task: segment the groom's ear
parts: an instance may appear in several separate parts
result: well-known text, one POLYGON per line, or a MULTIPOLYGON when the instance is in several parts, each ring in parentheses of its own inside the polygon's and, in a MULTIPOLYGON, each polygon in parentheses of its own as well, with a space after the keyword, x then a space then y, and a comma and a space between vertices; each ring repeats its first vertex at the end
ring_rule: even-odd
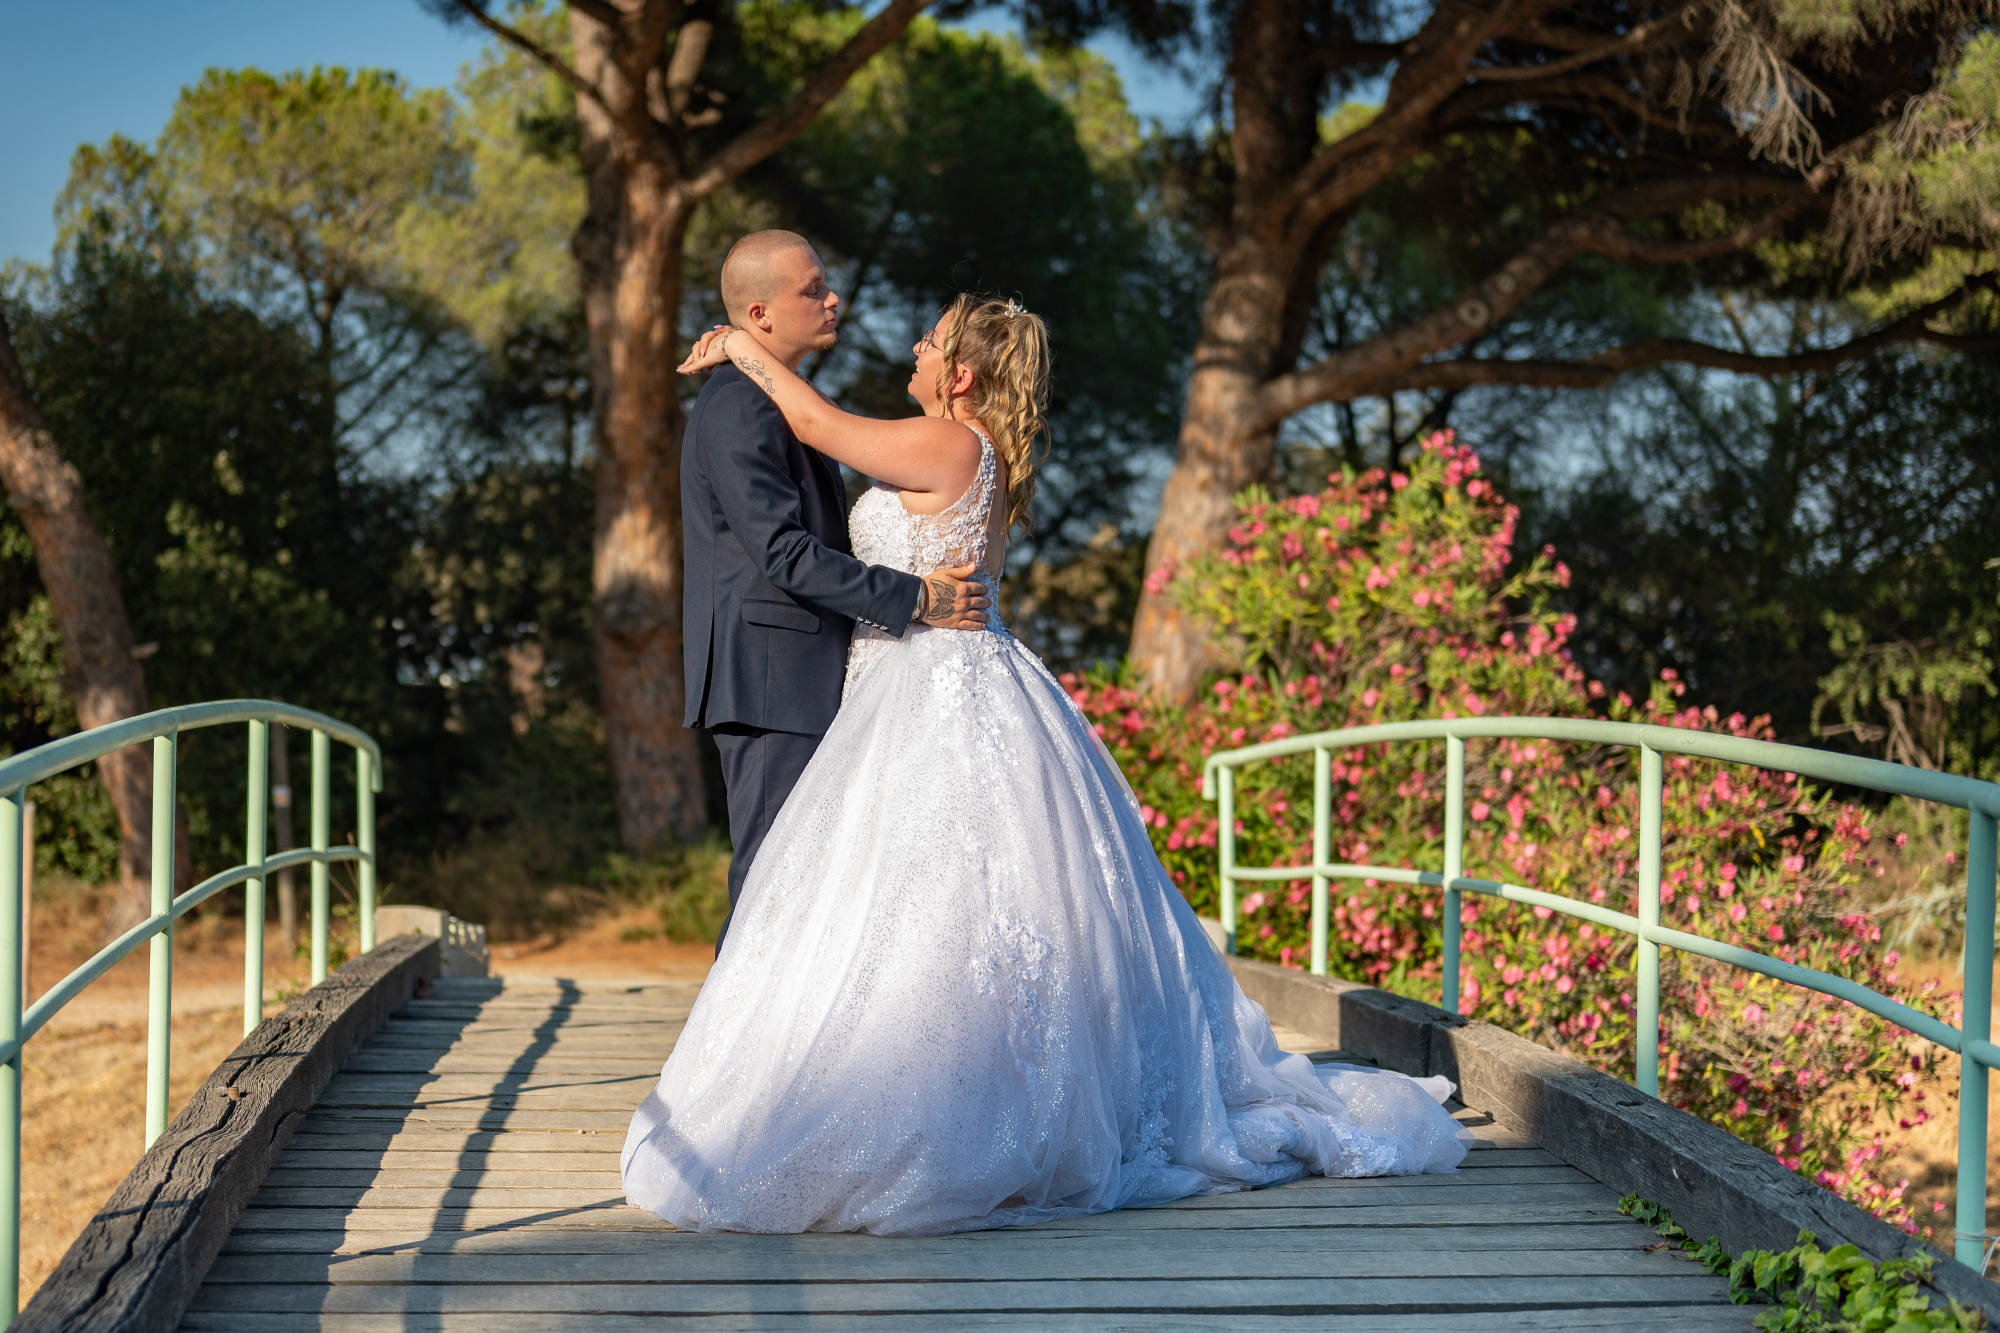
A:
POLYGON ((744 314, 748 325, 766 333, 772 332, 773 327, 769 317, 769 305, 762 301, 752 301, 745 308, 744 314))

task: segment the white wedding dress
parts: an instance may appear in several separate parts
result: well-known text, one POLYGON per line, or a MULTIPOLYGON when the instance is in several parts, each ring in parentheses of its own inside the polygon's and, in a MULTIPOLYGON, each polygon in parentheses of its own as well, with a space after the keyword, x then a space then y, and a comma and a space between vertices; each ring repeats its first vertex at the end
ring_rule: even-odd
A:
MULTIPOLYGON (((841 710, 761 847, 722 950, 653 1091, 634 1114, 621 1160, 629 1201, 687 1229, 787 1233, 815 1230, 916 1234, 1018 1225, 1320 1175, 1361 1176, 1452 1170, 1470 1138, 1440 1106, 1446 1081, 1313 1064, 1278 1049, 1263 1009, 1247 998, 1157 859, 1130 789, 1080 711, 1034 655, 997 624, 984 633, 914 627, 901 639, 857 630, 841 710)), ((874 487, 853 506, 851 530, 858 559, 914 572, 985 561, 997 467, 986 442, 975 485, 938 516, 910 516, 893 488, 874 487)))

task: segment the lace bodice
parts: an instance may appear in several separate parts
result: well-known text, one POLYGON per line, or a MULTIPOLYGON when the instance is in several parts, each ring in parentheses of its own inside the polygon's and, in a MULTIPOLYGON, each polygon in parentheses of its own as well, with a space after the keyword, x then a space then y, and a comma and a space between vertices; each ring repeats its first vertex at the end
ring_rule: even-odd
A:
MULTIPOLYGON (((990 521, 998 480, 997 454, 990 438, 975 429, 982 448, 975 479, 953 503, 937 514, 913 514, 902 505, 900 489, 880 482, 871 487, 851 507, 849 523, 852 554, 865 563, 922 575, 938 569, 968 565, 985 566, 989 550, 990 521)), ((847 666, 846 689, 851 691, 863 666, 897 639, 868 625, 856 625, 847 666)), ((997 595, 998 577, 983 573, 978 577, 997 595)), ((988 628, 1001 632, 997 618, 988 628)), ((917 627, 905 633, 926 632, 926 627, 917 627)))
POLYGON ((997 459, 993 444, 984 434, 976 431, 981 444, 981 455, 974 481, 952 504, 935 515, 911 514, 901 502, 900 489, 880 482, 873 486, 852 506, 849 526, 852 552, 863 562, 919 574, 967 564, 984 565, 988 551, 988 529, 997 478, 997 459))

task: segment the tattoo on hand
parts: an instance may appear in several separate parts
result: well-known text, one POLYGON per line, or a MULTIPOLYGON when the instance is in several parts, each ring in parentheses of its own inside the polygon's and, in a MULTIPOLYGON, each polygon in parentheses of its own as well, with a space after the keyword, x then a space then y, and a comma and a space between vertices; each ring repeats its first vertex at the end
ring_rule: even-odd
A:
POLYGON ((933 579, 928 581, 930 593, 928 606, 924 614, 924 619, 933 623, 938 623, 951 618, 955 608, 955 594, 952 586, 941 580, 933 579))

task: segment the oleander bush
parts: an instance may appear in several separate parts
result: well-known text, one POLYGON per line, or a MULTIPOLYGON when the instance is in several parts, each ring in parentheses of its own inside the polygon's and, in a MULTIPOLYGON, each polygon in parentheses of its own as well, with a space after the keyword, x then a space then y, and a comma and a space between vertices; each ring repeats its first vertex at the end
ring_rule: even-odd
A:
MULTIPOLYGON (((1513 551, 1517 511, 1492 489, 1472 450, 1438 434, 1406 472, 1333 473, 1323 491, 1283 499, 1248 491, 1225 549, 1152 578, 1210 626, 1228 670, 1189 708, 1158 705, 1123 674, 1063 678, 1131 780, 1165 865, 1197 909, 1215 912, 1217 810, 1200 796, 1202 762, 1213 751, 1314 731, 1399 720, 1490 714, 1605 718, 1770 738, 1769 721, 1692 706, 1670 671, 1640 700, 1588 680, 1564 648, 1574 620, 1548 610, 1547 595, 1570 575, 1551 549, 1520 562, 1513 551)), ((1888 1112, 1904 1133, 1932 1115, 1913 1084, 1939 1060, 1937 1049, 1847 1003, 1667 950, 1662 963, 1661 1095, 1754 1143, 1885 1219, 1915 1230, 1902 1181, 1889 1179, 1881 1160, 1891 1144, 1871 1128, 1888 1112)), ((1956 1023, 1956 996, 1898 977, 1899 955, 1884 948, 1864 882, 1883 872, 1869 814, 1788 775, 1669 756, 1664 763, 1662 923, 1851 978, 1956 1023)), ((1636 910, 1637 758, 1621 748, 1491 739, 1467 743, 1466 874, 1543 888, 1628 912, 1636 910)), ((1629 1079, 1633 1073, 1633 941, 1542 909, 1467 894, 1463 907, 1464 1009, 1629 1079)), ((1443 743, 1357 746, 1334 754, 1333 859, 1357 864, 1442 868, 1443 743)), ((1370 880, 1334 883, 1330 969, 1433 1002, 1439 996, 1440 893, 1370 880)), ((1246 867, 1312 860, 1312 759, 1303 755, 1238 771, 1237 856, 1246 867)), ((1309 939, 1309 885, 1250 886, 1239 902, 1240 947, 1286 966, 1303 966, 1309 939)))

